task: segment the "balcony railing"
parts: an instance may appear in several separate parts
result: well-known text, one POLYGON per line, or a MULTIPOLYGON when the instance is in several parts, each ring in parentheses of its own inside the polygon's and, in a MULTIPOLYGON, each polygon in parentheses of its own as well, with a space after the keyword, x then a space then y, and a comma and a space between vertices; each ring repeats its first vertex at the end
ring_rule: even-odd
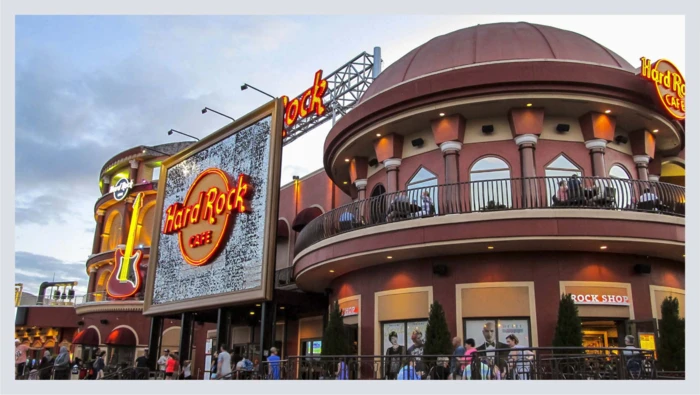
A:
POLYGON ((411 220, 435 216, 508 210, 566 208, 645 212, 666 215, 685 216, 685 187, 666 183, 608 178, 584 178, 538 177, 479 181, 424 187, 391 193, 356 201, 325 213, 308 223, 298 236, 295 248, 297 253, 318 242, 342 233, 397 221, 411 220))
POLYGON ((138 293, 132 297, 124 298, 113 298, 108 295, 106 291, 95 292, 86 294, 76 298, 76 306, 91 303, 111 302, 134 301, 143 301, 144 297, 143 293, 138 293))

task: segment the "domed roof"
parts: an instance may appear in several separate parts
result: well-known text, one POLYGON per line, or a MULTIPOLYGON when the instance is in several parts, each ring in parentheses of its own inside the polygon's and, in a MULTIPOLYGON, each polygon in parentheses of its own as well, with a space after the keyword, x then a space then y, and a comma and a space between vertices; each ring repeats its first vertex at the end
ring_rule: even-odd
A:
POLYGON ((361 102, 376 94, 403 82, 432 73, 447 69, 493 62, 532 60, 552 60, 584 62, 613 67, 632 72, 636 69, 615 52, 580 34, 548 26, 518 22, 516 23, 498 23, 474 26, 462 29, 434 38, 411 51, 383 71, 367 90, 361 99, 361 102))

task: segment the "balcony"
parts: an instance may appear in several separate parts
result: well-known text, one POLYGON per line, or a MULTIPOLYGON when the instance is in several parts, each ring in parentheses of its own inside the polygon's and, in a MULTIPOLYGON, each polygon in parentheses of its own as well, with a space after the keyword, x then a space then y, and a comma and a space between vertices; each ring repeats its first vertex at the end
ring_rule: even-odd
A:
POLYGON ((96 312, 115 311, 142 311, 143 307, 143 301, 144 297, 143 293, 138 293, 132 297, 121 299, 111 298, 106 291, 100 291, 83 295, 76 298, 75 306, 77 315, 96 312))
MULTIPOLYGON (((395 260, 444 255, 483 252, 487 246, 497 245, 498 251, 524 251, 532 249, 597 251, 601 240, 607 240, 608 252, 640 254, 682 261, 684 242, 685 188, 674 184, 609 178, 576 178, 539 177, 468 182, 407 190, 357 201, 330 211, 312 220, 299 233, 295 247, 294 274, 299 288, 307 288, 312 283, 325 283, 319 278, 304 280, 304 273, 321 264, 335 262, 325 272, 340 274, 384 261, 390 256, 395 260)), ((325 280, 332 278, 326 273, 325 280)))

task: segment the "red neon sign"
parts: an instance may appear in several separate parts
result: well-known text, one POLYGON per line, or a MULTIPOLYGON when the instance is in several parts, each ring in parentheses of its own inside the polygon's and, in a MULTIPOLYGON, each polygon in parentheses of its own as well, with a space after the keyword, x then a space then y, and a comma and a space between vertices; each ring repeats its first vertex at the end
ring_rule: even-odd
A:
POLYGON ((180 250, 185 260, 191 265, 200 266, 209 262, 219 250, 225 235, 231 214, 247 212, 248 208, 246 204, 246 195, 251 193, 252 188, 246 175, 240 174, 235 185, 231 186, 227 175, 221 169, 211 168, 199 174, 191 186, 183 202, 170 205, 165 212, 166 218, 162 233, 167 234, 178 233, 180 250))
POLYGON ((642 77, 655 83, 657 94, 663 105, 669 114, 675 118, 680 120, 685 119, 685 104, 686 88, 684 78, 677 67, 671 62, 665 59, 658 60, 652 64, 650 60, 643 57, 641 59, 642 64, 641 69, 642 73, 642 77))
MULTIPOLYGON (((322 79, 322 70, 318 70, 315 74, 313 86, 305 91, 301 96, 301 101, 298 97, 290 101, 287 96, 282 96, 283 103, 285 108, 284 115, 284 122, 285 128, 289 128, 296 123, 298 119, 304 118, 314 113, 318 116, 322 115, 327 111, 322 99, 327 90, 328 84, 327 80, 322 79)), ((282 135, 286 137, 286 132, 282 135)))

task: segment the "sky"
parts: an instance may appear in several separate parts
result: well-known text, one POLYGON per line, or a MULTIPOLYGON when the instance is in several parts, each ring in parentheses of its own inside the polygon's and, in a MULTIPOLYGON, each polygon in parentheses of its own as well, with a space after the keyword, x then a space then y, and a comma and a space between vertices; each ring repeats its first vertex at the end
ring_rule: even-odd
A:
MULTIPOLYGON (((312 85, 314 73, 320 68, 329 73, 364 51, 371 54, 375 46, 381 46, 384 69, 406 53, 434 37, 477 24, 520 21, 548 25, 580 33, 616 52, 634 66, 638 66, 640 57, 669 59, 685 72, 685 22, 683 16, 395 16, 16 16, 16 131, 16 199, 15 280, 24 284, 25 291, 35 293, 42 281, 79 280, 78 294, 86 290, 85 262, 90 253, 95 229, 94 205, 99 196, 99 171, 107 160, 119 152, 138 145, 156 145, 179 140, 165 132, 172 128, 202 138, 226 124, 229 120, 212 113, 200 114, 205 105, 236 118, 266 103, 270 98, 251 90, 239 91, 245 82, 275 96, 296 96, 312 85), (651 34, 650 27, 665 26, 663 34, 651 34)), ((330 121, 283 148, 282 185, 291 181, 293 175, 303 176, 322 167, 322 149, 330 121)))

